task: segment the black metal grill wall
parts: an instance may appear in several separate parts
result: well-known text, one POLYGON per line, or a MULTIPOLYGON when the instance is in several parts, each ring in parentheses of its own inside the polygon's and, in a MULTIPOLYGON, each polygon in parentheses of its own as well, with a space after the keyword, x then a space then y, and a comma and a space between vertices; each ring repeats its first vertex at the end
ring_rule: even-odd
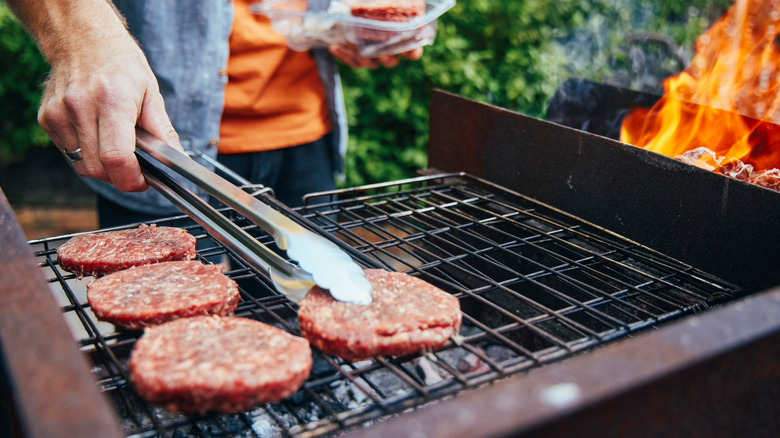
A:
POLYGON ((437 91, 432 98, 429 152, 430 167, 443 171, 463 171, 507 187, 601 226, 646 246, 740 285, 751 291, 758 291, 780 284, 780 197, 780 193, 710 172, 679 161, 601 136, 521 115, 517 113, 437 91))

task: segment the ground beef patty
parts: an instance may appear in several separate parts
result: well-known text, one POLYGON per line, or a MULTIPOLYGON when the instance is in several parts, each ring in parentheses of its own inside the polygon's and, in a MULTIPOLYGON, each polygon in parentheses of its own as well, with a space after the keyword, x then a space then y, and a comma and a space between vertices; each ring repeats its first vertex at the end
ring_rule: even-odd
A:
POLYGON ((458 331, 461 323, 460 302, 453 296, 418 278, 402 273, 379 270, 366 270, 366 276, 373 286, 373 302, 366 306, 335 301, 328 292, 316 286, 300 303, 299 317, 302 334, 314 345, 326 352, 353 361, 381 355, 403 355, 440 348, 458 331))
POLYGON ((166 261, 194 259, 196 252, 196 238, 185 230, 173 227, 152 226, 142 225, 139 228, 79 235, 73 238, 58 248, 58 259, 61 267, 81 277, 92 275, 97 277, 132 267, 166 261))
POLYGON ((231 413, 248 409, 261 403, 278 401, 295 393, 309 376, 313 362, 309 343, 304 339, 258 321, 237 317, 200 316, 180 319, 148 328, 136 344, 131 356, 130 371, 137 393, 149 402, 163 405, 171 411, 202 414, 209 412, 231 413))
POLYGON ((404 22, 426 13, 426 5, 425 0, 364 0, 360 1, 351 1, 351 14, 356 17, 385 21, 404 22))
MULTIPOLYGON (((353 1, 351 7, 351 14, 356 17, 374 20, 394 22, 405 22, 413 19, 426 13, 426 5, 424 0, 364 0, 360 1, 353 1)), ((369 41, 385 41, 397 36, 396 32, 384 30, 377 30, 366 27, 356 27, 357 37, 369 41)))
POLYGON ((198 261, 173 261, 135 267, 107 275, 91 282, 87 289, 87 297, 93 311, 99 319, 129 330, 138 330, 178 318, 212 314, 223 316, 232 315, 240 302, 240 295, 236 282, 222 273, 222 265, 206 265, 198 261))

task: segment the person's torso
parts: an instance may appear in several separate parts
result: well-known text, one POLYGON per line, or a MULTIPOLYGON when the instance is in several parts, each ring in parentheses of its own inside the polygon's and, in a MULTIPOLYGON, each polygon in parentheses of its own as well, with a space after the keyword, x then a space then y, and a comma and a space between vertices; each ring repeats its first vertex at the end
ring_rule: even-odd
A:
POLYGON ((233 28, 230 38, 230 54, 227 71, 228 81, 225 91, 225 105, 222 118, 219 151, 223 153, 240 153, 276 149, 308 143, 324 136, 331 130, 325 90, 315 61, 309 52, 297 52, 289 49, 283 36, 273 30, 268 17, 252 13, 248 6, 257 0, 235 0, 235 11, 233 28))

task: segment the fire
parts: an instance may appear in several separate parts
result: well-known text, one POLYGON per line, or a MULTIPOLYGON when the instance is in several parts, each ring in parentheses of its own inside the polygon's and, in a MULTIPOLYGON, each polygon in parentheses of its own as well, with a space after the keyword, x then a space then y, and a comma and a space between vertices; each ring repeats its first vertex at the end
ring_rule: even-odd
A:
MULTIPOLYGON (((696 54, 690 66, 679 75, 667 79, 664 84, 665 94, 653 108, 633 110, 622 124, 621 141, 744 179, 766 178, 774 173, 778 175, 776 183, 780 185, 780 138, 780 29, 780 0, 737 0, 727 13, 696 41, 696 54)), ((766 186, 775 186, 771 180, 766 186)))

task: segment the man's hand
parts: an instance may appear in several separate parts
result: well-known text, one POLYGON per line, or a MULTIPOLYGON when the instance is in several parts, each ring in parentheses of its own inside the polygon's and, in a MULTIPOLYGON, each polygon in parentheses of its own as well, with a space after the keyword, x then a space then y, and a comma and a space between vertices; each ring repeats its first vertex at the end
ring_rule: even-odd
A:
POLYGON ((424 48, 420 47, 397 55, 382 55, 376 58, 368 58, 359 55, 357 48, 354 44, 329 45, 329 51, 337 58, 349 65, 355 68, 369 68, 373 69, 377 68, 381 65, 387 68, 392 68, 398 65, 401 57, 413 60, 419 60, 422 56, 424 48))
POLYGON ((38 115, 39 123, 59 148, 67 152, 79 151, 83 159, 72 162, 79 174, 109 182, 124 191, 142 191, 148 188, 135 156, 135 125, 140 126, 175 147, 181 148, 178 137, 166 112, 156 79, 142 51, 127 30, 122 19, 109 2, 97 0, 74 3, 68 0, 30 1, 13 0, 8 2, 34 37, 52 67, 46 83, 38 115))

